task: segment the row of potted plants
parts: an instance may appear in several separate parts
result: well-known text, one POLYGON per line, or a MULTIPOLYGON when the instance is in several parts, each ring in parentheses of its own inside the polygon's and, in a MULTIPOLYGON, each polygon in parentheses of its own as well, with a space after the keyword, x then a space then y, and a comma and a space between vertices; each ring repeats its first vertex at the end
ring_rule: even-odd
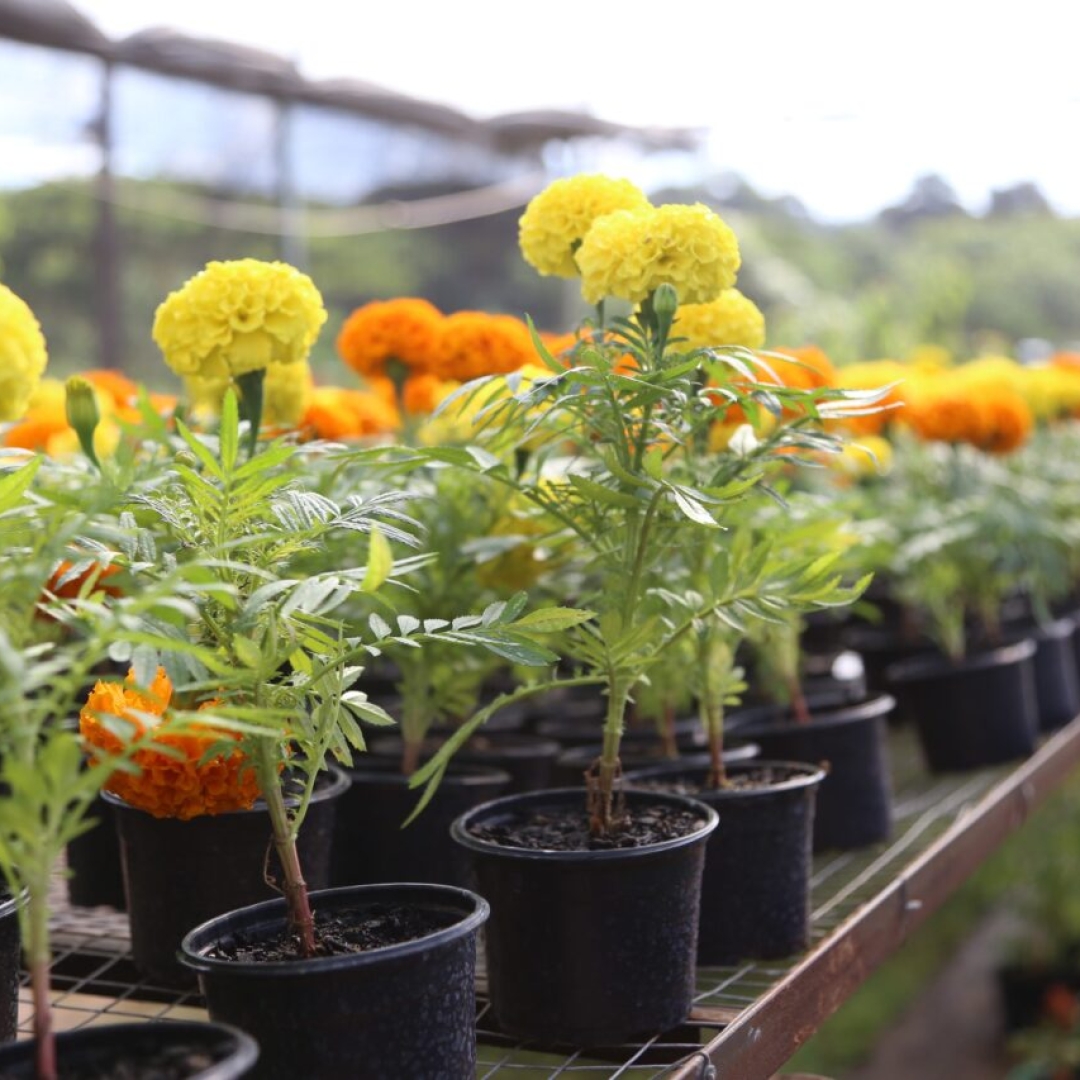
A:
MULTIPOLYGON (((509 1033, 546 1042, 598 1043, 645 1035, 681 1023, 690 1008, 695 962, 787 953, 806 945, 813 793, 825 774, 811 762, 830 761, 815 838, 819 846, 853 846, 889 835, 889 788, 881 735, 889 700, 827 716, 797 680, 801 613, 851 604, 870 580, 853 553, 889 551, 886 543, 856 545, 855 506, 803 479, 798 466, 842 459, 846 433, 888 404, 892 384, 840 387, 807 357, 764 354, 761 314, 733 288, 740 258, 734 234, 706 207, 654 206, 627 183, 585 176, 551 185, 522 218, 522 253, 540 272, 577 276, 597 316, 566 340, 530 338, 536 364, 484 374, 445 396, 432 430, 408 443, 364 447, 298 439, 264 424, 268 404, 303 362, 325 317, 315 285, 290 267, 246 261, 211 265, 161 305, 153 334, 171 368, 199 384, 218 415, 163 414, 147 393, 126 402, 115 449, 104 453, 101 387, 69 379, 65 412, 83 456, 48 460, 9 450, 0 482, 0 517, 12 570, 3 595, 2 781, 7 785, 0 865, 15 894, 35 990, 37 1075, 56 1075, 48 1022, 46 889, 62 846, 84 829, 96 793, 111 788, 128 856, 142 835, 154 852, 144 881, 160 907, 216 878, 241 885, 216 911, 182 912, 184 964, 198 972, 212 1017, 257 1035, 262 1075, 405 1075, 472 1075, 474 938, 485 920, 495 1020, 509 1033), (583 786, 485 802, 456 818, 452 836, 471 858, 477 891, 396 882, 402 862, 375 867, 376 804, 358 783, 332 866, 303 855, 331 761, 359 780, 373 733, 400 724, 398 799, 382 832, 394 832, 404 811, 420 824, 449 789, 454 757, 511 709, 534 700, 566 713, 579 692, 601 705, 583 786), (683 698, 695 700, 708 754, 701 760, 624 777, 623 736, 634 712, 654 715, 667 751, 678 748, 674 717, 683 698), (743 694, 746 648, 786 699, 778 715, 745 717, 737 730, 780 761, 725 763, 725 710, 743 694), (269 837, 220 848, 211 821, 269 819, 269 837), (517 678, 484 699, 494 659, 514 666, 517 678), (400 700, 378 699, 376 675, 390 675, 400 700), (284 896, 245 909, 270 887, 284 896), (864 809, 841 809, 852 791, 864 809), (782 879, 797 886, 780 902, 782 879)), ((35 321, 10 297, 24 379, 6 418, 16 420, 45 361, 35 321)), ((395 310, 366 343, 365 365, 409 364, 409 311, 395 310)), ((167 979, 176 935, 144 945, 132 926, 137 960, 167 979)), ((841 494, 886 500, 892 489, 858 483, 841 494)))

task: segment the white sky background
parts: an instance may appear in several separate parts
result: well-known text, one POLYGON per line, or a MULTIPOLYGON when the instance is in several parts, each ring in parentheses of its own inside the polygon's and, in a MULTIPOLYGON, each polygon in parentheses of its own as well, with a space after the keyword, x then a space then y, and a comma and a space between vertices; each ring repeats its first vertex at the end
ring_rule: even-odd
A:
POLYGON ((1080 214, 1080 4, 1073 0, 714 0, 375 0, 75 0, 76 5, 113 38, 156 24, 260 47, 291 57, 305 74, 315 78, 349 76, 450 105, 480 117, 521 109, 570 107, 631 124, 709 128, 708 158, 712 168, 736 170, 767 194, 794 193, 819 215, 838 220, 859 218, 903 197, 916 176, 933 170, 945 176, 968 205, 980 210, 992 188, 1034 179, 1060 210, 1080 214))

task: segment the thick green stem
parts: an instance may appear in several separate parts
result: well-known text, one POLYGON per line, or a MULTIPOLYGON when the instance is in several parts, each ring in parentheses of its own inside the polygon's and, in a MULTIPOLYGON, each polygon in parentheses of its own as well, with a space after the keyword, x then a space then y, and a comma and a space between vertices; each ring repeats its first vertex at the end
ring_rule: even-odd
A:
POLYGON ((307 958, 316 955, 316 946, 313 917, 310 905, 307 885, 302 872, 297 851, 294 827, 285 804, 278 768, 278 759, 273 739, 261 739, 256 742, 256 770, 271 821, 274 845, 280 861, 284 878, 282 889, 287 905, 289 929, 298 939, 301 956, 307 958))
POLYGON ((615 676, 609 686, 609 698, 603 737, 603 748, 599 765, 599 789, 590 809, 590 826, 594 834, 607 835, 615 825, 614 800, 616 782, 620 772, 619 752, 624 726, 624 717, 630 686, 625 678, 615 676))

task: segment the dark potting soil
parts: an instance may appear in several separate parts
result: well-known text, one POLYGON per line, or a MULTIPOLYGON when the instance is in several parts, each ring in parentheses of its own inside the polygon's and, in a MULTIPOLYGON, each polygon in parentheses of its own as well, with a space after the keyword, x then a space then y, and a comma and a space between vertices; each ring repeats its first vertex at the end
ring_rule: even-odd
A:
MULTIPOLYGON (((771 787, 805 775, 804 771, 772 766, 756 766, 751 769, 741 769, 738 773, 726 775, 724 785, 718 790, 741 791, 771 787)), ((678 778, 643 778, 633 781, 636 788, 686 796, 695 797, 710 790, 704 783, 678 778)))
MULTIPOLYGON (((221 1059, 207 1050, 178 1046, 141 1050, 128 1060, 90 1061, 66 1064, 61 1053, 58 1063, 58 1080, 184 1080, 205 1071, 221 1059)), ((0 1073, 1 1080, 32 1080, 36 1075, 32 1061, 23 1066, 15 1066, 0 1073)))
MULTIPOLYGON (((339 911, 323 916, 316 912, 315 917, 318 956, 330 956, 352 954, 410 941, 451 926, 460 921, 460 914, 426 909, 376 905, 352 913, 339 911)), ((300 960, 296 936, 286 933, 274 938, 256 937, 238 933, 206 954, 211 958, 242 962, 262 962, 300 960)))
POLYGON ((577 851, 634 848, 680 838, 697 831, 703 825, 703 819, 695 813, 666 806, 633 807, 623 812, 615 829, 607 836, 595 836, 590 833, 588 814, 584 811, 536 811, 512 821, 473 826, 469 831, 475 837, 506 847, 534 850, 577 851))

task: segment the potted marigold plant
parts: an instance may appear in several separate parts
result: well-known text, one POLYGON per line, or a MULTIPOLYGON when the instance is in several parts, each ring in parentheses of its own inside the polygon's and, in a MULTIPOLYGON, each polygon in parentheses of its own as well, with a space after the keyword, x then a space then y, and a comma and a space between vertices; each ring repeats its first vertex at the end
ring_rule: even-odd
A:
POLYGON ((985 367, 968 374, 962 367, 953 374, 936 375, 911 395, 903 419, 920 437, 900 442, 889 480, 871 491, 878 541, 867 550, 887 562, 892 593, 918 616, 923 631, 939 650, 895 663, 886 673, 903 713, 917 722, 926 758, 933 769, 965 768, 1017 758, 1031 752, 1039 726, 1032 640, 1009 641, 1002 633, 1006 604, 1021 586, 1022 534, 1037 532, 1045 526, 1024 507, 1025 492, 1012 484, 1002 459, 1028 437, 1033 417, 1021 393, 1007 382, 985 381, 985 367))
MULTIPOLYGON (((25 954, 30 971, 34 1013, 34 1041, 0 1051, 0 1070, 6 1076, 52 1080, 70 1070, 106 1063, 126 1067, 132 1077, 153 1076, 163 1053, 180 1062, 181 1076, 204 1076, 209 1062, 215 1076, 238 1077, 247 1073, 257 1053, 254 1041, 239 1032, 219 1025, 180 1024, 120 1025, 53 1036, 49 998, 49 882, 65 845, 91 826, 95 799, 110 775, 136 772, 132 756, 141 750, 141 740, 131 740, 122 752, 102 755, 87 768, 77 731, 66 723, 121 630, 133 621, 162 616, 190 603, 200 586, 178 573, 139 594, 119 595, 103 583, 113 568, 97 559, 92 540, 93 521, 71 505, 49 499, 50 485, 31 485, 39 466, 34 462, 0 477, 0 529, 6 553, 4 598, 0 610, 0 785, 3 789, 4 812, 0 819, 0 871, 16 895, 26 898, 18 908, 25 954), (74 594, 67 586, 80 582, 74 594)), ((4 1003, 4 1038, 14 1038, 14 1000, 4 1003)), ((18 976, 18 950, 4 962, 5 982, 18 976)))
MULTIPOLYGON (((709 303, 733 285, 739 261, 737 241, 724 222, 704 206, 651 206, 632 185, 599 176, 556 182, 530 204, 521 222, 523 253, 542 273, 581 273, 584 297, 599 306, 598 320, 565 364, 542 349, 550 377, 521 382, 513 398, 494 402, 479 412, 482 447, 495 453, 462 462, 509 486, 558 521, 580 546, 581 602, 596 615, 567 633, 564 646, 586 676, 601 682, 606 701, 602 753, 590 771, 586 791, 562 790, 504 799, 467 813, 454 824, 454 837, 472 852, 480 887, 492 901, 493 917, 487 931, 490 993, 498 1024, 518 1036, 593 1044, 663 1030, 684 1020, 692 993, 703 844, 718 820, 712 808, 673 795, 621 789, 619 752, 628 704, 642 678, 688 633, 739 600, 752 605, 754 585, 735 579, 712 595, 673 594, 661 580, 665 560, 707 535, 722 545, 721 516, 763 478, 768 461, 829 439, 782 423, 746 452, 709 455, 686 452, 689 445, 709 445, 715 427, 735 404, 755 409, 755 392, 817 416, 815 402, 844 394, 759 387, 751 353, 679 349, 671 339, 678 301, 709 303), (631 318, 605 322, 603 306, 610 296, 638 305, 631 318), (522 939, 517 927, 542 927, 544 949, 522 939), (564 981, 571 941, 575 942, 572 982, 564 981)), ((445 751, 416 773, 417 784, 437 781, 450 750, 467 738, 480 716, 451 739, 445 751)))
MULTIPOLYGON (((227 371, 242 396, 239 407, 232 387, 225 393, 217 434, 196 435, 178 420, 181 448, 153 490, 134 492, 120 522, 124 560, 135 581, 157 582, 176 565, 196 564, 206 579, 204 601, 167 619, 132 627, 119 636, 118 649, 131 649, 138 684, 147 689, 161 665, 177 692, 212 698, 205 722, 229 724, 241 737, 224 745, 250 761, 268 815, 284 898, 232 912, 192 930, 183 942, 184 959, 200 976, 211 1014, 257 1034, 264 1048, 259 1076, 353 1076, 359 1059, 376 1075, 472 1075, 475 1049, 472 991, 473 937, 486 915, 486 903, 473 893, 442 886, 366 886, 310 894, 298 856, 297 835, 329 757, 348 764, 365 743, 359 721, 386 724, 390 718, 355 686, 365 660, 391 641, 421 643, 445 637, 466 645, 512 650, 526 662, 549 663, 555 656, 533 640, 539 632, 511 605, 437 626, 401 617, 394 628, 373 613, 364 634, 356 634, 341 616, 347 602, 372 594, 409 568, 393 564, 390 541, 417 544, 395 511, 401 500, 394 492, 370 499, 348 496, 337 502, 305 483, 304 469, 316 469, 326 450, 318 445, 259 441, 259 421, 267 365, 300 362, 323 316, 313 283, 289 267, 245 261, 211 265, 161 305, 154 334, 170 365, 188 375, 227 371), (351 567, 309 572, 299 566, 327 534, 343 528, 366 540, 366 551, 351 567), (403 1018, 397 1005, 403 996, 419 1002, 430 980, 442 995, 403 1018), (240 413, 250 425, 244 440, 240 413)), ((573 625, 582 615, 555 611, 551 623, 573 625)))

